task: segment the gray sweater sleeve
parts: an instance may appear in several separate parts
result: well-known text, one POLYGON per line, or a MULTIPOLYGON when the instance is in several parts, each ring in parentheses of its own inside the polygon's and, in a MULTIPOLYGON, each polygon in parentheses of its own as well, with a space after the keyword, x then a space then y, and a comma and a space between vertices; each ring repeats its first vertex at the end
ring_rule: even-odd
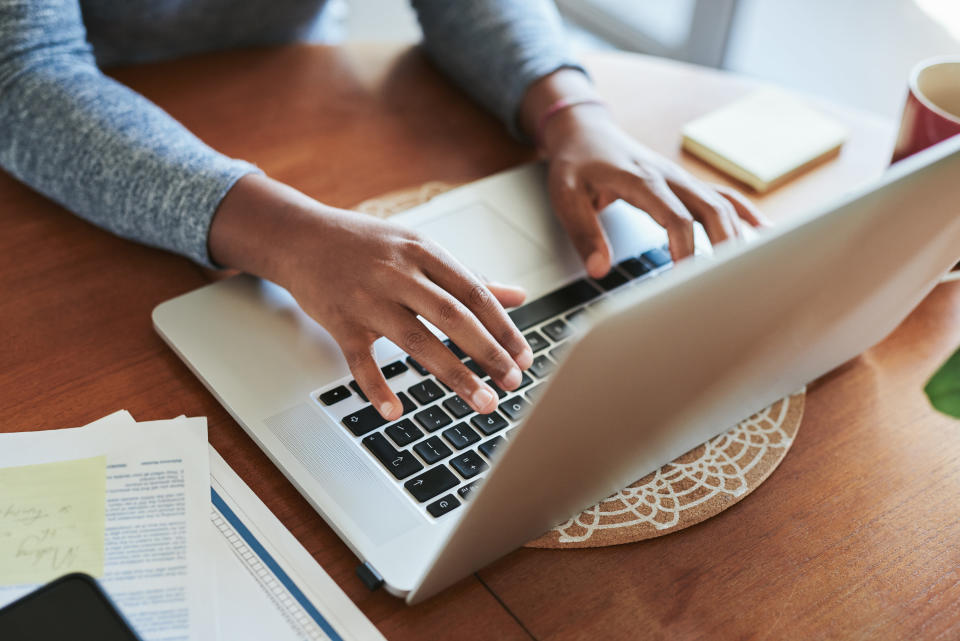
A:
POLYGON ((433 61, 468 93, 502 120, 516 137, 523 138, 517 123, 518 110, 527 88, 536 80, 558 69, 566 67, 585 71, 567 52, 561 19, 552 0, 411 0, 424 33, 424 46, 433 61))
POLYGON ((223 196, 242 175, 258 171, 253 165, 226 157, 207 146, 152 102, 100 73, 87 40, 77 0, 0 0, 0 164, 7 172, 82 217, 121 236, 180 253, 210 266, 207 238, 212 217, 223 196))

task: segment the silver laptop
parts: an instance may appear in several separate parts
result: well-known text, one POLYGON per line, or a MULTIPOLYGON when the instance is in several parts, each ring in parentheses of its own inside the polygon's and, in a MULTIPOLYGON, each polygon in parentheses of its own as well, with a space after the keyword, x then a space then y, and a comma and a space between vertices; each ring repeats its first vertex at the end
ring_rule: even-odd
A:
POLYGON ((664 248, 665 235, 644 213, 618 202, 601 215, 615 247, 616 269, 602 282, 586 278, 574 251, 549 209, 540 166, 523 166, 457 189, 393 218, 440 242, 472 269, 490 279, 525 286, 532 301, 510 313, 537 352, 520 390, 504 395, 495 414, 479 416, 393 344, 381 339, 375 348, 389 383, 405 400, 403 419, 386 424, 360 394, 335 343, 280 287, 244 275, 226 279, 159 305, 152 316, 158 332, 391 593, 413 603, 427 598, 863 351, 890 333, 960 256, 960 137, 897 164, 880 180, 828 206, 763 233, 751 243, 727 244, 674 266, 664 248))

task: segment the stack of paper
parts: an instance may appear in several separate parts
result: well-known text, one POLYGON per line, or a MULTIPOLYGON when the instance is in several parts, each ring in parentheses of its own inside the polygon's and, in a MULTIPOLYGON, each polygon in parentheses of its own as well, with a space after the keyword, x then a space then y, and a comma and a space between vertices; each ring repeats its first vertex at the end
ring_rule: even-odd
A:
POLYGON ((208 444, 205 418, 190 418, 138 423, 126 412, 118 412, 82 428, 0 434, 0 607, 65 573, 80 571, 95 576, 143 639, 341 639, 379 639, 383 638, 315 561, 208 444))

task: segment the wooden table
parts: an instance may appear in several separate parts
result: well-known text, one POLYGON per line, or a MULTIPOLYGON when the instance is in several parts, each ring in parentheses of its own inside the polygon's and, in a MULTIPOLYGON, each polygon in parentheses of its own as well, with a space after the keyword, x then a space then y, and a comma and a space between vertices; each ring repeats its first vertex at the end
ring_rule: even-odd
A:
MULTIPOLYGON (((159 302, 208 282, 212 275, 179 257, 126 242, 90 226, 5 176, 0 178, 0 316, 4 342, 0 357, 0 430, 77 426, 124 407, 141 421, 184 414, 208 416, 211 442, 389 639, 519 639, 668 638, 673 639, 960 638, 960 518, 960 425, 930 410, 920 390, 926 378, 960 341, 960 282, 941 286, 884 342, 810 386, 806 417, 791 452, 769 480, 745 501, 700 525, 662 538, 620 547, 574 551, 519 550, 414 609, 382 592, 369 593, 354 576, 355 558, 152 330, 149 311, 159 302)), ((339 49, 305 47, 226 53, 115 71, 115 76, 156 101, 214 147, 257 163, 270 174, 328 203, 345 207, 381 193, 433 180, 472 180, 531 158, 530 150, 508 139, 499 125, 441 79, 417 51, 378 46, 339 49)), ((650 146, 677 158, 680 124, 747 91, 752 83, 720 73, 631 55, 605 54, 587 58, 587 65, 624 125, 650 146)), ((834 110, 851 127, 851 138, 840 159, 757 201, 776 219, 813 205, 883 170, 891 148, 892 124, 857 113, 834 110)), ((722 178, 685 156, 683 164, 716 182, 722 178)))

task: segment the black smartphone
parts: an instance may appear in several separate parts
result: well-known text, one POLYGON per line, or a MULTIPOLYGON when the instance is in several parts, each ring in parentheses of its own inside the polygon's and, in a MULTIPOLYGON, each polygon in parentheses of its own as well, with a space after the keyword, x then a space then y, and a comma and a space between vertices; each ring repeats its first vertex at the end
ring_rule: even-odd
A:
POLYGON ((93 577, 81 573, 72 573, 63 576, 0 609, 0 639, 8 641, 140 641, 140 639, 93 577))

